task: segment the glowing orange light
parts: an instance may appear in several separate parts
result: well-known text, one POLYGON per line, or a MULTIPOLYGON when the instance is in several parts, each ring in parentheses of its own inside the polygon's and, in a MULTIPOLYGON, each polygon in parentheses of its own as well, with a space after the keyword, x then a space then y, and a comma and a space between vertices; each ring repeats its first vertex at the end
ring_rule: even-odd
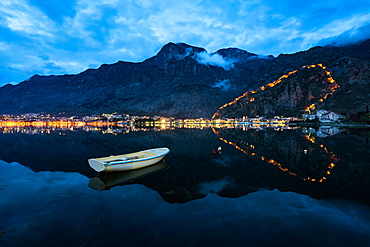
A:
MULTIPOLYGON (((242 98, 247 97, 248 93, 252 93, 254 94, 259 92, 257 91, 249 91, 251 92, 247 92, 240 96, 236 98, 232 101, 221 106, 215 114, 214 113, 211 119, 213 119, 220 115, 219 112, 222 109, 228 106, 232 105, 236 103, 242 98)), ((264 86, 260 87, 261 92, 267 88, 268 87, 273 87, 282 82, 282 80, 287 78, 291 75, 297 72, 299 70, 293 70, 284 75, 283 75, 276 80, 264 86)), ((324 70, 327 76, 328 76, 327 81, 332 84, 336 82, 335 81, 331 76, 331 72, 326 70, 326 67, 322 65, 324 64, 319 63, 315 65, 303 66, 301 67, 304 68, 308 68, 306 69, 312 68, 319 67, 324 70)), ((304 111, 310 111, 315 109, 315 104, 311 104, 311 105, 306 107, 304 111)), ((332 85, 334 86, 330 89, 334 92, 339 86, 340 85, 332 85)), ((327 98, 327 95, 326 95, 322 98, 317 101, 322 102, 327 98)), ((251 102, 255 101, 254 98, 249 100, 249 102, 251 102)))

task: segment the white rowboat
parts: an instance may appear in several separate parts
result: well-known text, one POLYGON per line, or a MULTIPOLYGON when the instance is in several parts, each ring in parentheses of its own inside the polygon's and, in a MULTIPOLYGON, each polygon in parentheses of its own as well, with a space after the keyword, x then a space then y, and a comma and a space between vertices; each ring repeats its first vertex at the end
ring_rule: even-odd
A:
POLYGON ((128 154, 118 155, 106 157, 98 158, 92 158, 88 160, 89 165, 97 172, 104 172, 102 171, 108 172, 125 171, 135 169, 139 169, 156 163, 160 161, 164 158, 166 154, 168 154, 170 150, 165 147, 163 148, 158 148, 146 150, 128 154))

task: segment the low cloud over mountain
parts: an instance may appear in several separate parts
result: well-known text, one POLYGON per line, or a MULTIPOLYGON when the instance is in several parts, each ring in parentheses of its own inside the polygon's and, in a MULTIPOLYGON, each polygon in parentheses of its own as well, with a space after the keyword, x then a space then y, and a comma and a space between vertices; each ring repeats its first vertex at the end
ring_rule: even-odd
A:
POLYGON ((202 52, 196 55, 196 59, 199 63, 207 65, 208 64, 214 66, 218 66, 224 68, 225 70, 229 70, 233 68, 234 66, 234 64, 232 64, 236 61, 229 60, 216 53, 210 54, 206 52, 202 52))

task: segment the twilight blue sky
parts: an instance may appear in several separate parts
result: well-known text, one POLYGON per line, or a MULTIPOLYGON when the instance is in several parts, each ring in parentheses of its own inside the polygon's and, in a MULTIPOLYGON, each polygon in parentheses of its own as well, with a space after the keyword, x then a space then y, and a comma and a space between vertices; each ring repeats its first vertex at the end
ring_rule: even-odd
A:
POLYGON ((353 0, 349 1, 337 0, 316 1, 288 0, 175 0, 60 0, 0 0, 0 86, 9 83, 15 84, 27 79, 37 73, 41 75, 78 73, 88 68, 96 68, 105 63, 110 64, 120 60, 125 61, 140 62, 156 54, 162 46, 169 42, 184 42, 188 44, 205 48, 210 53, 222 48, 235 47, 262 55, 278 55, 282 53, 292 53, 308 49, 314 46, 335 43, 341 44, 370 38, 370 0, 353 0))

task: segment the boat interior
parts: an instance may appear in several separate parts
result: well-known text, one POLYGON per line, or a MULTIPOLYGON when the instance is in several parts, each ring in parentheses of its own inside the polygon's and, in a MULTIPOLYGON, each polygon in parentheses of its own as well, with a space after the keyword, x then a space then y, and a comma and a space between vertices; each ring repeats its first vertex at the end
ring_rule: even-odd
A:
POLYGON ((119 159, 115 158, 114 160, 108 160, 107 163, 112 163, 114 162, 127 161, 140 159, 145 157, 134 156, 130 156, 132 157, 128 157, 118 158, 119 159))
POLYGON ((113 156, 101 158, 95 159, 107 164, 110 163, 125 161, 129 161, 134 160, 141 159, 154 156, 158 154, 154 152, 150 152, 146 151, 148 152, 141 152, 128 154, 122 155, 113 156))

